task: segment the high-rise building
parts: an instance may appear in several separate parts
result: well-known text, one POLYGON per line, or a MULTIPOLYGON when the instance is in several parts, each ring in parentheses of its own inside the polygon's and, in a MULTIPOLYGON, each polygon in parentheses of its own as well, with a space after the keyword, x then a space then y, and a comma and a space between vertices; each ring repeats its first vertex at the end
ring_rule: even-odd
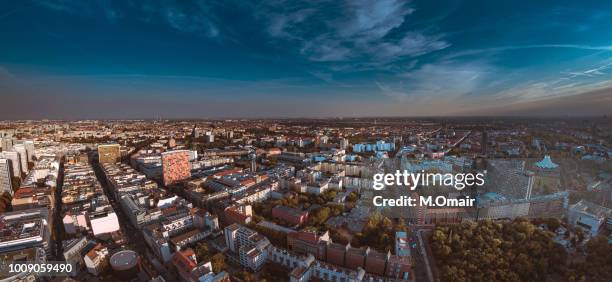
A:
POLYGON ((250 169, 252 173, 256 172, 256 162, 257 156, 255 151, 252 151, 254 152, 249 153, 250 165, 250 169))
POLYGON ((35 149, 34 142, 30 140, 26 141, 24 141, 24 145, 26 150, 28 163, 29 162, 33 162, 35 158, 35 149))
POLYGON ((13 141, 11 137, 3 137, 2 140, 2 151, 6 152, 8 151, 12 151, 13 149, 13 141))
POLYGON ((98 148, 99 161, 101 164, 108 163, 115 163, 120 162, 121 159, 120 146, 119 144, 106 144, 104 145, 99 145, 98 148))
POLYGON ((12 184, 12 174, 11 161, 7 159, 3 158, 0 158, 0 194, 3 194, 5 192, 9 192, 9 194, 13 195, 12 184))
POLYGON ((344 138, 341 138, 340 141, 340 149, 347 149, 349 147, 349 143, 348 139, 344 138))
POLYGON ((255 231, 237 224, 233 224, 228 226, 224 229, 225 241, 230 251, 238 255, 240 260, 240 264, 244 267, 250 268, 253 271, 259 271, 266 261, 268 252, 267 250, 270 245, 269 239, 255 231))
POLYGON ((28 161, 27 152, 26 148, 24 144, 14 144, 13 147, 14 151, 15 151, 20 154, 19 155, 20 159, 21 171, 26 174, 29 172, 28 161))
POLYGON ((19 153, 12 151, 9 151, 5 152, 0 152, 0 158, 4 158, 9 160, 11 164, 13 177, 21 177, 21 164, 20 157, 19 153))
POLYGON ((190 152, 187 150, 176 150, 162 153, 162 173, 163 181, 164 185, 170 185, 182 180, 188 179, 191 175, 191 169, 189 161, 190 156, 190 152))

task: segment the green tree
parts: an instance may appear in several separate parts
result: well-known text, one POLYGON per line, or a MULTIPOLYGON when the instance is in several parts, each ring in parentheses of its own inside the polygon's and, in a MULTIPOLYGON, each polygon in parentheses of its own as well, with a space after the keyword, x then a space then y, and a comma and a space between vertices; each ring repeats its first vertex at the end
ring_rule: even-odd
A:
POLYGON ((211 261, 213 269, 213 272, 217 273, 222 271, 226 269, 225 258, 224 254, 222 253, 217 253, 211 257, 211 261))

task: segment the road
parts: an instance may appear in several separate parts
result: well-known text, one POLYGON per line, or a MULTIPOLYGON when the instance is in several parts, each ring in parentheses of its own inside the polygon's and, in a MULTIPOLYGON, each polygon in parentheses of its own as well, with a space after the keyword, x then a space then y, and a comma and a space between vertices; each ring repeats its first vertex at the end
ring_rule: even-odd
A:
POLYGON ((55 237, 55 241, 54 254, 56 261, 64 261, 63 252, 62 239, 63 241, 63 229, 62 227, 63 223, 61 213, 62 215, 62 200, 61 193, 63 188, 64 174, 64 158, 62 155, 60 162, 59 170, 56 187, 55 193, 54 214, 53 225, 55 237))
MULTIPOLYGON (((415 249, 411 247, 414 264, 415 276, 415 281, 423 281, 434 282, 435 280, 431 267, 431 264, 425 247, 422 233, 423 229, 417 229, 416 225, 409 223, 414 221, 413 215, 410 211, 410 209, 406 209, 401 211, 397 211, 394 215, 405 218, 408 225, 409 229, 414 231, 409 233, 411 238, 411 243, 416 241, 417 245, 415 249)), ((385 161, 385 165, 384 167, 385 173, 395 173, 396 170, 401 170, 401 153, 397 153, 392 159, 385 161)), ((398 197, 407 195, 407 191, 399 187, 388 187, 394 190, 392 196, 396 198, 398 197)))
POLYGON ((418 251, 420 255, 419 256, 425 267, 425 269, 427 276, 427 281, 431 282, 435 282, 434 278, 430 263, 428 258, 427 251, 426 251, 422 234, 423 229, 418 229, 416 233, 418 240, 418 251))
POLYGON ((136 252, 140 254, 144 264, 147 264, 154 267, 157 271, 167 281, 175 281, 172 279, 176 279, 164 266, 159 263, 154 263, 149 258, 153 256, 148 255, 151 251, 149 250, 144 238, 144 236, 140 230, 134 226, 124 212, 119 203, 117 203, 110 185, 105 176, 100 165, 97 161, 93 161, 92 166, 95 172, 96 176, 109 200, 109 201, 119 220, 120 227, 124 236, 126 237, 129 245, 133 247, 136 252))

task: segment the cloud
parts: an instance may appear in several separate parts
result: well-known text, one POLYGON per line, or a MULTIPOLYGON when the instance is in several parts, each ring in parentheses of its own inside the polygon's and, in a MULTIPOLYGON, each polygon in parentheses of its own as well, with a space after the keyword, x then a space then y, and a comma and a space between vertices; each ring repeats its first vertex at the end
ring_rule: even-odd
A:
POLYGON ((286 14, 278 14, 274 17, 270 19, 269 25, 266 31, 271 35, 275 37, 282 37, 290 39, 299 39, 290 32, 290 29, 297 24, 301 23, 307 19, 311 15, 315 12, 315 9, 310 9, 306 8, 298 11, 286 14))
POLYGON ((200 33, 209 37, 215 37, 219 35, 219 31, 217 27, 206 17, 198 13, 188 13, 182 10, 177 7, 167 7, 165 10, 165 17, 169 25, 173 28, 179 31, 187 33, 200 33))
POLYGON ((453 53, 446 56, 443 58, 448 60, 457 58, 462 57, 478 55, 487 54, 497 53, 507 51, 527 49, 552 48, 575 49, 585 50, 604 51, 612 51, 612 45, 595 46, 587 45, 563 44, 536 44, 532 45, 514 45, 477 49, 465 50, 453 53))
POLYGON ((384 66, 405 57, 414 57, 450 47, 450 43, 443 40, 443 36, 438 34, 430 35, 420 31, 411 31, 401 30, 408 16, 415 11, 406 1, 390 0, 373 1, 367 0, 327 2, 323 5, 319 2, 314 2, 310 5, 297 7, 283 2, 288 8, 284 9, 278 9, 278 1, 270 2, 262 7, 258 17, 266 21, 268 34, 273 38, 289 40, 300 44, 299 53, 311 61, 322 62, 348 63, 359 61, 361 66, 384 66))
POLYGON ((433 64, 426 64, 412 71, 400 74, 397 81, 388 83, 382 82, 377 82, 378 87, 384 95, 388 96, 400 101, 419 101, 444 99, 449 101, 453 100, 462 100, 482 88, 484 82, 488 81, 489 77, 494 73, 494 68, 483 62, 474 62, 461 64, 453 62, 441 62, 433 64))
POLYGON ((561 72, 561 76, 557 75, 549 75, 537 80, 532 79, 524 81, 516 81, 506 88, 489 96, 496 101, 511 104, 544 100, 556 98, 574 96, 589 92, 598 91, 612 87, 612 80, 610 80, 610 74, 605 71, 612 66, 612 60, 607 60, 595 66, 589 66, 582 70, 576 70, 561 72))
POLYGON ((606 88, 603 84, 601 88, 595 90, 584 92, 574 95, 558 97, 551 97, 535 101, 521 102, 510 104, 501 103, 493 104, 483 107, 466 110, 461 109, 455 114, 460 115, 477 115, 500 116, 591 116, 612 115, 612 89, 610 84, 606 88))

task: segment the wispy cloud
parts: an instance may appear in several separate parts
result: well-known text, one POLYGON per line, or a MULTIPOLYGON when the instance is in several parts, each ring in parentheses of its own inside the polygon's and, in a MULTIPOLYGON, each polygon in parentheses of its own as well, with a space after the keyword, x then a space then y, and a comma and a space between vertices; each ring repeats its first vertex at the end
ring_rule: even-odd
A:
POLYGON ((443 36, 438 34, 429 35, 421 31, 399 30, 402 25, 415 10, 408 1, 388 0, 375 1, 363 0, 356 1, 328 2, 323 5, 318 2, 302 7, 295 7, 289 4, 287 9, 277 9, 278 1, 274 1, 274 7, 264 5, 259 15, 268 22, 268 32, 271 37, 297 41, 300 45, 299 52, 311 61, 324 62, 347 63, 353 61, 359 61, 361 66, 382 66, 405 57, 414 57, 450 47, 450 43, 443 40, 443 36), (321 29, 314 32, 313 28, 321 29))
POLYGON ((163 12, 166 20, 169 25, 173 28, 179 31, 187 33, 198 33, 207 36, 211 37, 215 37, 219 35, 219 31, 217 27, 205 16, 199 13, 188 12, 177 7, 166 7, 163 12))
POLYGON ((434 64, 426 64, 415 70, 401 74, 396 82, 377 82, 377 85, 383 94, 401 101, 419 101, 440 99, 453 100, 465 99, 467 96, 480 89, 485 81, 494 73, 494 68, 483 62, 476 62, 461 64, 450 62, 443 62, 434 64))
POLYGON ((508 103, 517 103, 578 95, 589 92, 610 88, 612 85, 612 74, 606 72, 612 65, 612 60, 607 60, 597 65, 588 67, 582 70, 578 69, 571 71, 560 72, 561 75, 554 75, 537 80, 529 80, 521 82, 517 82, 513 85, 491 96, 498 101, 502 100, 508 103))
POLYGON ((505 46, 486 48, 465 50, 453 53, 448 55, 443 58, 446 59, 453 59, 463 57, 479 55, 486 54, 490 54, 502 52, 507 51, 527 49, 553 48, 572 49, 590 50, 599 51, 612 51, 612 45, 595 46, 587 45, 563 44, 535 44, 531 45, 521 45, 505 46))

